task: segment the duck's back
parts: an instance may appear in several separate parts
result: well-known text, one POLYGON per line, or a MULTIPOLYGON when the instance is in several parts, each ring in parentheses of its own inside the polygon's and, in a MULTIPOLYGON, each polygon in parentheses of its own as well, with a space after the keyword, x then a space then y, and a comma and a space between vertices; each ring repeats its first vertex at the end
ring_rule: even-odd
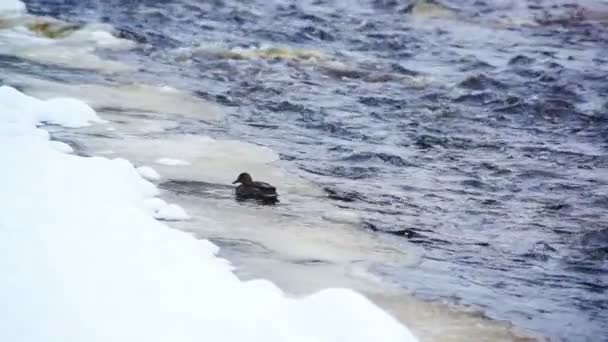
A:
POLYGON ((275 187, 267 183, 263 182, 258 182, 256 181, 249 185, 241 185, 236 188, 236 194, 239 199, 253 199, 264 202, 269 203, 274 203, 278 202, 278 195, 275 187))
POLYGON ((267 194, 272 194, 276 195, 276 188, 268 183, 256 181, 252 183, 254 183, 254 187, 260 190, 262 193, 267 194))

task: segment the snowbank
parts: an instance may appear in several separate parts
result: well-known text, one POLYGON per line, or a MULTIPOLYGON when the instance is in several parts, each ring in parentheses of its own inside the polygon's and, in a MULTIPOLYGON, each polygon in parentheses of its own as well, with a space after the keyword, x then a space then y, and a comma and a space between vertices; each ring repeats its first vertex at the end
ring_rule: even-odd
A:
POLYGON ((31 127, 41 123, 47 123, 60 125, 73 128, 85 126, 92 122, 102 123, 104 121, 100 119, 92 108, 85 103, 76 99, 66 98, 57 98, 44 101, 26 95, 11 87, 1 87, 2 91, 0 94, 0 108, 5 109, 2 114, 4 122, 15 122, 22 123, 24 127, 31 127))
MULTIPOLYGON (((289 298, 270 282, 262 280, 243 282, 237 279, 226 261, 216 257, 217 247, 205 240, 197 240, 185 233, 169 228, 153 218, 150 207, 158 211, 159 201, 153 200, 158 191, 153 184, 143 179, 129 161, 96 157, 86 158, 64 153, 52 146, 47 132, 35 127, 43 121, 74 127, 100 121, 92 110, 76 100, 39 101, 8 87, 0 87, 0 154, 3 166, 0 170, 0 275, 0 341, 90 342, 219 341, 295 341, 299 342, 416 341, 408 330, 361 295, 347 289, 328 289, 302 299, 289 298)), ((174 206, 165 210, 175 215, 174 206)))

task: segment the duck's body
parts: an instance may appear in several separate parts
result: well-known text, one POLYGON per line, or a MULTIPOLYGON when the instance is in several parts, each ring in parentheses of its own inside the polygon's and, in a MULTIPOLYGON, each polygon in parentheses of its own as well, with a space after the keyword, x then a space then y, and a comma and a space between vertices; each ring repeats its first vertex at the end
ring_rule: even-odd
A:
POLYGON ((275 187, 265 182, 253 181, 251 177, 248 173, 241 173, 237 179, 237 180, 232 183, 241 183, 236 189, 236 196, 237 200, 246 200, 251 199, 266 203, 278 203, 278 195, 275 187))

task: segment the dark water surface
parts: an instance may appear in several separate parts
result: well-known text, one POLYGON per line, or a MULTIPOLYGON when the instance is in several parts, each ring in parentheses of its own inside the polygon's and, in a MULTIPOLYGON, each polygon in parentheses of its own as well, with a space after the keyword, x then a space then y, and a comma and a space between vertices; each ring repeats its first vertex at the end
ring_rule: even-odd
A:
POLYGON ((109 22, 120 36, 143 43, 138 49, 109 56, 141 65, 133 80, 164 82, 225 106, 227 125, 214 133, 270 146, 301 175, 322 185, 338 206, 359 211, 366 221, 364 229, 396 235, 422 247, 423 253, 419 266, 401 270, 379 265, 375 272, 420 296, 481 308, 487 315, 536 330, 556 340, 583 341, 608 341, 608 20, 592 4, 561 1, 396 1, 384 0, 336 1, 312 0, 118 1, 26 1, 31 13, 56 17, 73 22, 109 22))

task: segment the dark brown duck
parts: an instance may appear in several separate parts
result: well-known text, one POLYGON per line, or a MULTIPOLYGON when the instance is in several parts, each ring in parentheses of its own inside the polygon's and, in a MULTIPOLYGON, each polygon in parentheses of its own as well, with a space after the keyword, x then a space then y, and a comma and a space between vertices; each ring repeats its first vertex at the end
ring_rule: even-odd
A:
POLYGON ((237 200, 245 200, 252 199, 264 203, 273 204, 278 202, 278 195, 275 187, 265 182, 253 181, 252 176, 245 172, 240 174, 233 184, 240 183, 240 184, 236 189, 236 196, 237 200))

